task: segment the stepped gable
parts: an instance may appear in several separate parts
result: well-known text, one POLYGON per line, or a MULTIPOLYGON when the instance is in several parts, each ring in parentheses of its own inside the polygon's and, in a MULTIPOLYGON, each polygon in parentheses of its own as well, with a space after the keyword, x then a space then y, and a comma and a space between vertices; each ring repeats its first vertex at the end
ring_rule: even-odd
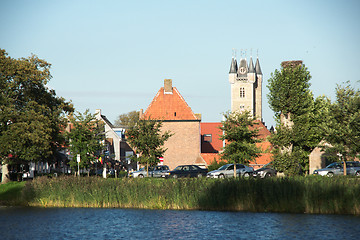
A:
POLYGON ((165 79, 163 88, 162 86, 142 116, 143 119, 148 119, 148 118, 152 119, 178 121, 188 120, 192 120, 201 121, 193 112, 179 92, 175 87, 172 87, 172 83, 171 79, 165 79))

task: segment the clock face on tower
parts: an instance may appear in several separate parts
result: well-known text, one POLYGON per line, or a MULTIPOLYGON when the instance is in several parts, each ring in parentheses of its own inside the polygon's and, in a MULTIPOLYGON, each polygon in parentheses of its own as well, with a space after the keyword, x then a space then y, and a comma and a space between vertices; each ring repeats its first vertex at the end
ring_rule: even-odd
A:
POLYGON ((246 70, 244 67, 241 67, 239 70, 240 74, 245 74, 246 70))

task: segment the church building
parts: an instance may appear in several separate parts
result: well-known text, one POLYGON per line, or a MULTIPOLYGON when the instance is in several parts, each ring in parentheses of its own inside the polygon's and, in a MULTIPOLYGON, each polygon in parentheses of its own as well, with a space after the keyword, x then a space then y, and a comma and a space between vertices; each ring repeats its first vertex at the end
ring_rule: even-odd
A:
POLYGON ((229 81, 231 85, 231 112, 246 110, 251 112, 258 120, 262 121, 262 79, 263 77, 260 66, 258 57, 254 68, 252 57, 250 57, 250 61, 248 65, 246 58, 241 58, 239 64, 238 63, 235 57, 233 57, 231 63, 229 74, 229 81))

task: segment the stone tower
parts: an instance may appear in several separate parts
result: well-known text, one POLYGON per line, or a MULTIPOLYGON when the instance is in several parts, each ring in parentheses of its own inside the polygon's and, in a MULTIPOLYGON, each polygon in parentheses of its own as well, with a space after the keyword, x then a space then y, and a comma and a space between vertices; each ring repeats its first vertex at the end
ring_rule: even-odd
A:
POLYGON ((240 58, 239 65, 235 57, 233 57, 231 63, 229 74, 229 81, 231 85, 231 111, 234 112, 238 111, 247 110, 251 112, 258 120, 262 121, 262 76, 263 78, 258 57, 254 68, 252 57, 250 57, 250 61, 249 66, 245 58, 240 58))

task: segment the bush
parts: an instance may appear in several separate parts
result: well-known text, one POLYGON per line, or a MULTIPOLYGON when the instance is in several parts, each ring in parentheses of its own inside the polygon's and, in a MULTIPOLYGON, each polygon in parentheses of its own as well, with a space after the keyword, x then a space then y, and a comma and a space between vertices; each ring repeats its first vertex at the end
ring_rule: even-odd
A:
POLYGON ((215 170, 216 170, 222 166, 228 163, 224 161, 221 161, 217 162, 215 158, 214 158, 210 165, 208 165, 208 170, 209 172, 215 170))

